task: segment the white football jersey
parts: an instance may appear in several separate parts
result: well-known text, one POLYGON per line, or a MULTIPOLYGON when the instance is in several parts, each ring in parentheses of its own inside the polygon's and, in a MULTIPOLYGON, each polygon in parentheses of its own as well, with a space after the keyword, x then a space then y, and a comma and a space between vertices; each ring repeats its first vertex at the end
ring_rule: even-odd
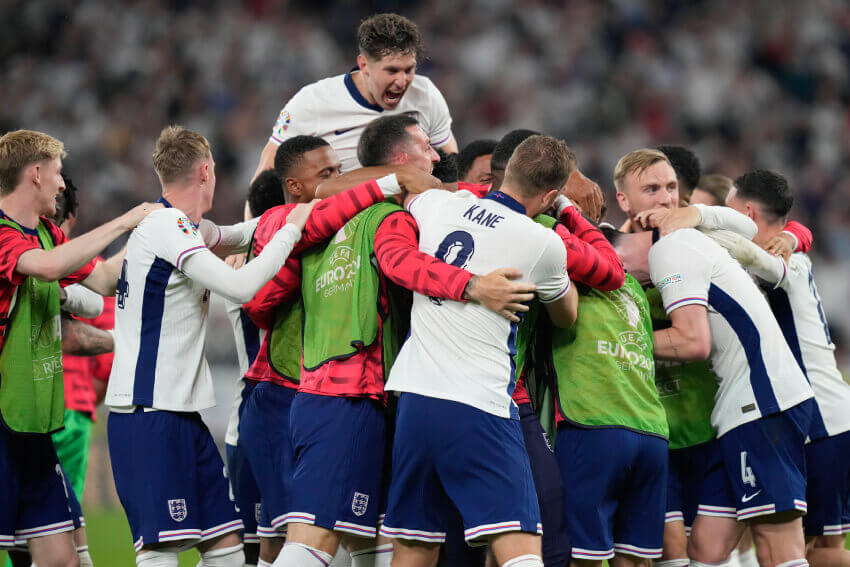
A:
POLYGON ((682 229, 663 237, 650 248, 649 264, 652 281, 660 291, 667 313, 686 305, 697 304, 706 306, 712 338, 711 361, 719 382, 719 386, 711 419, 719 437, 737 426, 790 408, 812 397, 812 390, 798 365, 766 300, 747 272, 719 245, 707 236, 694 229, 682 229))
POLYGON ((288 138, 300 135, 309 135, 323 138, 331 145, 342 163, 342 170, 346 172, 361 167, 357 157, 357 145, 363 129, 374 119, 386 115, 406 114, 416 119, 430 139, 431 145, 438 147, 446 143, 451 137, 451 118, 448 107, 440 91, 427 77, 416 75, 396 108, 392 110, 384 110, 379 106, 370 104, 357 89, 350 73, 327 78, 303 87, 287 103, 280 113, 268 141, 278 145, 288 138))
POLYGON ((239 410, 242 400, 242 394, 245 384, 243 378, 256 357, 265 334, 265 330, 258 329, 243 310, 241 305, 225 300, 225 308, 227 316, 233 329, 239 368, 239 377, 237 381, 236 389, 225 438, 226 444, 234 446, 238 443, 239 410))
POLYGON ((811 435, 813 439, 836 435, 850 430, 850 386, 844 381, 836 363, 834 351, 835 347, 831 340, 823 308, 813 276, 811 260, 805 253, 795 253, 790 259, 787 272, 777 288, 767 290, 768 300, 794 356, 804 369, 813 389, 820 415, 815 414, 811 435))
MULTIPOLYGON (((516 325, 481 305, 427 297, 414 292, 410 334, 393 365, 386 389, 414 393, 430 397, 460 402, 501 417, 518 419, 518 410, 511 398, 515 384, 516 325)), ((421 251, 476 274, 483 275, 501 267, 514 267, 522 272, 522 280, 536 284, 538 298, 544 302, 555 301, 568 291, 570 283, 566 268, 566 250, 563 242, 554 231, 541 226, 525 215, 525 208, 509 196, 498 191, 480 199, 465 190, 454 193, 432 189, 422 194, 408 206, 419 226, 419 247, 421 251)))
POLYGON ((204 351, 207 317, 209 305, 209 291, 183 274, 179 269, 186 258, 206 248, 198 229, 183 212, 168 205, 151 213, 131 232, 120 279, 117 286, 115 318, 115 355, 105 401, 113 409, 126 410, 135 406, 169 411, 196 411, 214 406, 215 400, 211 375, 204 351))

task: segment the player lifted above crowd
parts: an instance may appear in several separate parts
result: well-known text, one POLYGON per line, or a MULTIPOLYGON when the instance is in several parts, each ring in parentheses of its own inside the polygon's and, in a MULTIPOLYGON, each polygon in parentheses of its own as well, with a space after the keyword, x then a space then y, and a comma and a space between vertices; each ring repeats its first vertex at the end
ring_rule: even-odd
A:
POLYGON ((356 67, 347 73, 324 79, 300 89, 281 111, 268 142, 262 152, 256 175, 272 166, 277 146, 285 140, 298 135, 318 136, 327 140, 339 157, 344 172, 358 168, 357 146, 361 133, 368 123, 380 116, 402 114, 415 117, 434 147, 441 147, 448 153, 456 153, 458 148, 451 129, 452 122, 448 107, 441 93, 429 79, 416 73, 417 64, 421 61, 423 53, 422 39, 416 24, 404 17, 394 14, 377 14, 360 23, 357 34, 359 52, 356 67))

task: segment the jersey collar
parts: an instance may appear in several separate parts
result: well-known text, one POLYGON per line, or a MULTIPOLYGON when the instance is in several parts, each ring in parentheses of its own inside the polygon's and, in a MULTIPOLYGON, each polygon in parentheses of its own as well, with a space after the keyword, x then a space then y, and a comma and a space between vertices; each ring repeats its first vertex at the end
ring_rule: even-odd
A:
POLYGON ((19 226, 25 234, 36 236, 38 236, 38 232, 37 228, 35 229, 29 228, 25 226, 13 219, 7 215, 0 208, 0 217, 12 222, 19 226))
POLYGON ((157 201, 157 203, 159 203, 163 204, 165 208, 173 208, 173 207, 170 202, 163 197, 160 197, 157 201))
POLYGON ((344 76, 344 82, 347 89, 352 97, 357 103, 366 108, 378 112, 382 112, 383 108, 377 105, 374 105, 368 102, 363 96, 355 84, 351 73, 359 69, 355 67, 344 76))
POLYGON ((508 195, 500 191, 495 191, 486 195, 483 199, 492 200, 497 202, 521 214, 525 215, 527 211, 523 205, 508 195))

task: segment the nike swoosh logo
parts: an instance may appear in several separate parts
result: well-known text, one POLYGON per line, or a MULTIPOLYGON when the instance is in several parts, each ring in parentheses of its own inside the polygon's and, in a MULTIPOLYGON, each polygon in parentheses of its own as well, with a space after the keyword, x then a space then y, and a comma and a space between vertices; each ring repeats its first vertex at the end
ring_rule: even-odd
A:
POLYGON ((339 136, 354 129, 358 127, 353 127, 351 128, 339 130, 335 130, 334 133, 335 135, 339 136))
POLYGON ((760 490, 755 493, 751 495, 746 495, 742 496, 742 503, 746 503, 753 499, 756 496, 762 491, 760 490))

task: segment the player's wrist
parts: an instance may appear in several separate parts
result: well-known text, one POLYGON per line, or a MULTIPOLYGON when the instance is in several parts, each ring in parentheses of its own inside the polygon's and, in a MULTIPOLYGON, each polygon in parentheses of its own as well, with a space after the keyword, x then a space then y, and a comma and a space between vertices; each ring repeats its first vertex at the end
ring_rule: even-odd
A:
POLYGON ((377 179, 376 181, 384 197, 387 198, 401 194, 401 186, 395 173, 390 174, 377 179))
POLYGON ((477 285, 478 285, 479 276, 473 274, 470 278, 466 285, 462 294, 462 300, 467 301, 475 301, 477 285))
POLYGON ((574 206, 570 199, 562 194, 556 195, 556 197, 553 205, 555 209, 557 217, 560 217, 563 213, 568 207, 574 206))

